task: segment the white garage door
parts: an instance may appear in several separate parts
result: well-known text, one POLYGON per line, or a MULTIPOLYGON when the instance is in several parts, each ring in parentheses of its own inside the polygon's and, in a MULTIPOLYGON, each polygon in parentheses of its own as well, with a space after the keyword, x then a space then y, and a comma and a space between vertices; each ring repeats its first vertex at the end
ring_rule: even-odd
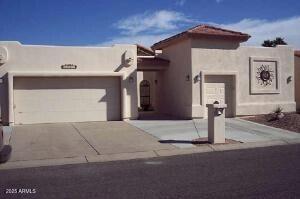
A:
POLYGON ((14 104, 15 124, 22 124, 45 123, 64 122, 102 121, 115 120, 120 120, 120 81, 118 77, 18 77, 14 79, 14 104))

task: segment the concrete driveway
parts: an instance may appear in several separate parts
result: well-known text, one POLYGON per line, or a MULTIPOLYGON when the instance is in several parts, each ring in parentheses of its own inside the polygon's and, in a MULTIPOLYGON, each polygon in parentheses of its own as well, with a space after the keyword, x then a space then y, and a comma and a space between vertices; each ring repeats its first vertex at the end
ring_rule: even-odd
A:
MULTIPOLYGON (((190 141, 199 138, 208 137, 207 123, 207 119, 199 119, 195 120, 139 120, 129 121, 129 123, 156 137, 161 140, 170 140, 174 141, 174 145, 180 148, 187 148, 194 147, 196 146, 188 143, 189 142, 183 143, 185 141, 190 141)), ((300 134, 298 133, 271 127, 251 122, 246 121, 238 118, 227 118, 226 121, 225 138, 230 139, 245 143, 256 142, 263 142, 280 140, 281 141, 289 141, 295 139, 300 139, 300 134)))
POLYGON ((119 121, 112 122, 95 122, 73 123, 38 124, 14 126, 11 140, 11 144, 13 149, 10 161, 29 160, 37 160, 85 156, 90 156, 102 154, 112 154, 123 153, 140 152, 152 150, 169 149, 175 148, 172 145, 159 143, 157 138, 154 137, 125 122, 119 121))

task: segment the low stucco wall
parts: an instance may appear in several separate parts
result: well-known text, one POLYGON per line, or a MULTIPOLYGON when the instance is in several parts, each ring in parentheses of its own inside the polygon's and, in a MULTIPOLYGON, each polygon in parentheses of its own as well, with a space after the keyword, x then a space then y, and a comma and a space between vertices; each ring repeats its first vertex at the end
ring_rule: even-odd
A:
POLYGON ((300 57, 296 56, 295 57, 295 96, 297 108, 297 111, 300 112, 300 57))
POLYGON ((193 117, 203 117, 205 110, 205 105, 203 102, 204 93, 202 92, 204 83, 203 76, 207 74, 220 75, 234 75, 235 79, 235 83, 236 97, 235 101, 236 105, 236 115, 244 115, 263 114, 272 112, 277 106, 281 106, 285 112, 295 111, 294 83, 288 81, 289 77, 294 78, 294 53, 292 48, 288 46, 278 46, 275 48, 253 47, 235 45, 228 41, 218 41, 192 40, 192 76, 194 77, 200 73, 202 76, 202 81, 199 83, 194 83, 192 93, 193 98, 192 107, 196 108, 193 112, 193 117), (274 59, 278 61, 279 71, 279 93, 271 93, 251 94, 251 88, 250 81, 251 77, 250 73, 251 69, 251 58, 255 57, 264 60, 274 59))
POLYGON ((137 57, 136 59, 137 50, 136 45, 115 45, 111 47, 74 47, 52 46, 22 45, 18 42, 0 42, 0 47, 6 48, 8 52, 8 61, 0 66, 0 77, 3 81, 0 85, 0 93, 1 115, 3 122, 5 123, 9 122, 9 117, 14 113, 8 111, 12 109, 10 100, 14 100, 9 97, 9 89, 10 91, 9 81, 13 81, 13 76, 98 76, 120 76, 121 80, 122 104, 122 118, 137 118, 137 72, 137 57), (132 56, 133 60, 130 66, 126 65, 125 60, 125 55, 128 51, 132 56), (62 69, 61 66, 65 64, 73 64, 78 67, 75 69, 62 69))

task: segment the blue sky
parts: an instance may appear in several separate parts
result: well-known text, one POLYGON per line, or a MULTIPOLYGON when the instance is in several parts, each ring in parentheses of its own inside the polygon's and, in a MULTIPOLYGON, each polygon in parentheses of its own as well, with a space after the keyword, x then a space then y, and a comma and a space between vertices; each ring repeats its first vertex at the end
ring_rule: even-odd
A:
POLYGON ((1 21, 0 30, 0 40, 15 40, 25 44, 70 45, 110 45, 114 43, 139 43, 149 46, 154 43, 171 35, 184 30, 189 27, 202 23, 207 23, 248 33, 252 35, 247 45, 258 45, 265 39, 271 39, 277 36, 284 37, 288 43, 300 49, 300 0, 199 0, 122 0, 124 1, 106 0, 0 0, 0 17, 1 21))

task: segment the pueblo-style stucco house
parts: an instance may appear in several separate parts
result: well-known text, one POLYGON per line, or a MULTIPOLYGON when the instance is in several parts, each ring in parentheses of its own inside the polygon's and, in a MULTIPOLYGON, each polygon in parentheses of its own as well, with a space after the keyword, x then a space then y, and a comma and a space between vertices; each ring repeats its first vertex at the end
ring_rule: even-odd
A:
POLYGON ((247 34, 204 25, 200 25, 154 44, 151 49, 146 48, 139 45, 114 45, 110 47, 76 47, 23 45, 18 42, 0 42, 0 97, 2 122, 8 124, 21 124, 63 122, 101 121, 132 119, 139 118, 139 109, 145 111, 150 110, 158 114, 163 114, 183 119, 198 118, 205 118, 207 114, 206 104, 217 101, 228 104, 226 111, 226 117, 268 113, 272 111, 278 106, 283 107, 284 111, 295 111, 294 52, 292 48, 287 46, 279 46, 275 48, 251 47, 242 46, 239 44, 246 41, 251 37, 247 34))

